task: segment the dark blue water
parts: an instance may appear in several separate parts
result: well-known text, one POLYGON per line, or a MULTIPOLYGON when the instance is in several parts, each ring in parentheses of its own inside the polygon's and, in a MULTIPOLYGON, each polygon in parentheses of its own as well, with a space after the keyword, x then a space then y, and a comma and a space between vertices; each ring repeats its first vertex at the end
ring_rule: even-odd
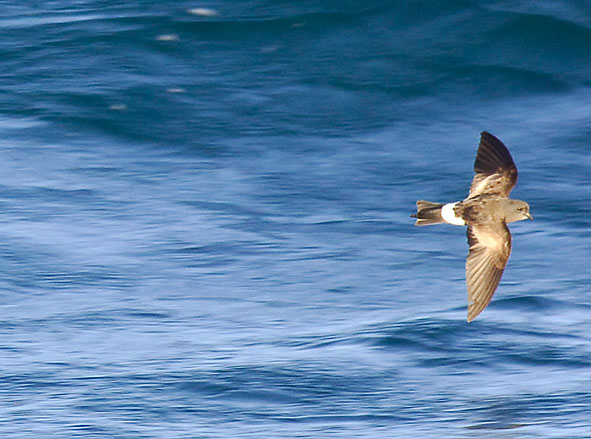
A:
POLYGON ((390 438, 590 438, 591 426, 591 7, 583 1, 313 1, 103 2, 98 1, 0 2, 0 433, 3 438, 390 438), (521 174, 512 196, 530 201, 535 221, 512 224, 513 253, 493 302, 473 323, 467 324, 464 262, 468 245, 460 227, 415 228, 409 215, 417 198, 451 202, 465 197, 472 177, 472 165, 481 130, 493 132, 509 146, 521 174))

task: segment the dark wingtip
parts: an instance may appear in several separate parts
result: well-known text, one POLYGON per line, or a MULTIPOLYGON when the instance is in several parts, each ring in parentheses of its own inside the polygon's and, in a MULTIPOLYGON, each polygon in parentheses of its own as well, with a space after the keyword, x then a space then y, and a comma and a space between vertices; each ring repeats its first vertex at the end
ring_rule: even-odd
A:
POLYGON ((516 169, 513 159, 508 149, 500 139, 486 131, 482 131, 478 150, 474 165, 474 169, 476 173, 493 173, 499 169, 516 169))

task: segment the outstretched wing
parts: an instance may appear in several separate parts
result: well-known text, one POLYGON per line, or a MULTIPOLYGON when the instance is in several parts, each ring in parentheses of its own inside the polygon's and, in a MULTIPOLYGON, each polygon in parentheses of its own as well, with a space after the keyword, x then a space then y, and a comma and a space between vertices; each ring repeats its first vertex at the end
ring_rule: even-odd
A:
POLYGON ((511 251, 511 234, 505 222, 489 226, 468 226, 467 232, 470 248, 466 263, 466 278, 468 294, 468 312, 467 321, 471 321, 488 305, 499 283, 511 251))
POLYGON ((511 191, 516 184, 518 175, 516 166, 506 146, 499 139, 485 131, 481 133, 480 142, 474 165, 475 176, 470 187, 469 198, 479 195, 484 194, 496 195, 504 197, 508 197, 511 191))

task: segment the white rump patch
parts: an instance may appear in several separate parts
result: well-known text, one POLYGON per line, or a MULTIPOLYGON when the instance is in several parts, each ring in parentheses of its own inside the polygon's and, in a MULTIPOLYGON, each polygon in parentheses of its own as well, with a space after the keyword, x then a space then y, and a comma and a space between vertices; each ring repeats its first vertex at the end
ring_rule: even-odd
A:
POLYGON ((457 217, 453 209, 458 203, 449 203, 444 205, 441 210, 441 215, 444 220, 448 223, 454 225, 462 226, 466 224, 465 222, 461 217, 457 217))

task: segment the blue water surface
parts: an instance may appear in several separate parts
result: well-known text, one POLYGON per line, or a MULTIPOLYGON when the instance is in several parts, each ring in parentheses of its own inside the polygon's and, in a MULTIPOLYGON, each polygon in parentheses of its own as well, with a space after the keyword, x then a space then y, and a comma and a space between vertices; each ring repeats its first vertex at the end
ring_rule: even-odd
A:
POLYGON ((591 8, 584 1, 328 1, 65 1, 0 3, 0 435, 4 438, 506 438, 591 438, 591 8), (416 200, 456 201, 467 195, 479 133, 487 129, 508 144, 521 174, 512 196, 529 201, 535 221, 512 224, 513 252, 499 289, 488 308, 473 323, 467 324, 464 265, 467 246, 464 229, 445 225, 416 229, 410 217, 416 200))

